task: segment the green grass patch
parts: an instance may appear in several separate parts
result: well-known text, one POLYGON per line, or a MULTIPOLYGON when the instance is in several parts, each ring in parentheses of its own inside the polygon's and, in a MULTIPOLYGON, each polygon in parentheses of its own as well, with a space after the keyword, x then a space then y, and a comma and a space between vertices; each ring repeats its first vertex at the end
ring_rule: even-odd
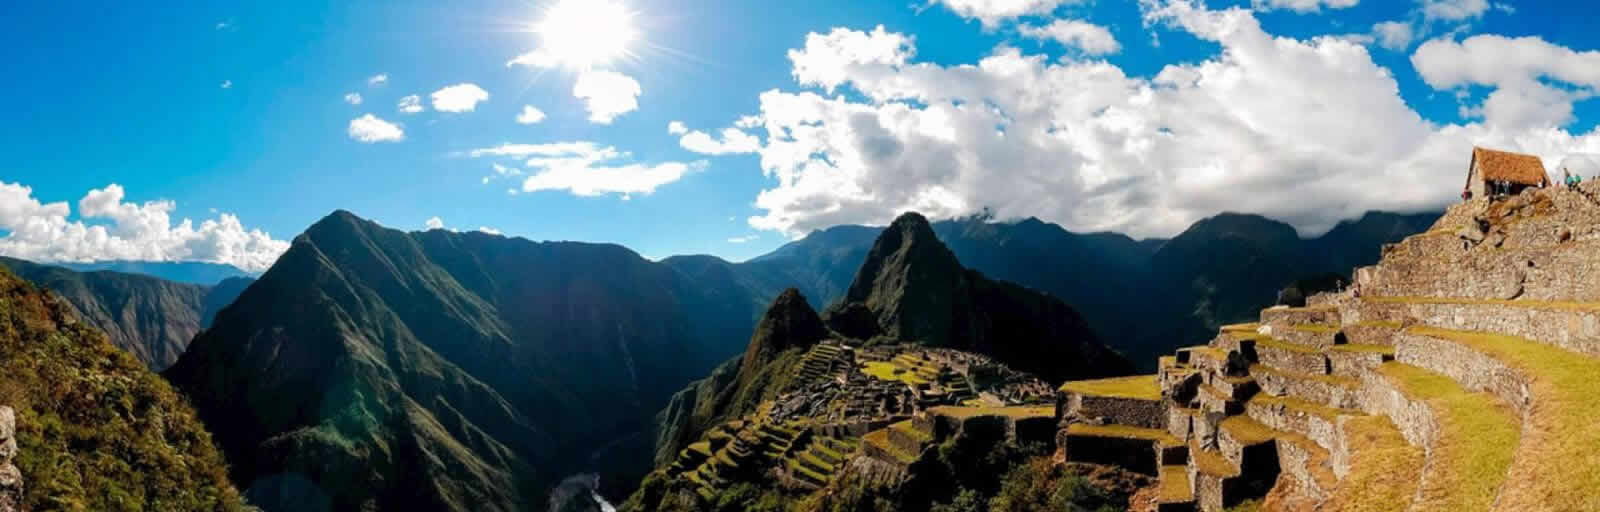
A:
POLYGON ((1280 405, 1286 409, 1310 414, 1332 422, 1340 415, 1363 415, 1360 411, 1336 408, 1292 397, 1277 397, 1261 393, 1251 398, 1250 402, 1269 406, 1280 405))
POLYGON ((1228 477, 1237 476, 1240 471, 1238 467, 1224 458, 1220 453, 1210 450, 1201 449, 1197 450, 1191 447, 1190 454, 1191 459, 1199 472, 1209 475, 1220 477, 1228 477))
POLYGON ((1298 331, 1322 334, 1335 334, 1339 331, 1339 327, 1325 324, 1303 324, 1292 326, 1293 329, 1298 331))
POLYGON ((1308 354, 1323 354, 1320 350, 1314 347, 1290 343, 1266 336, 1258 336, 1254 338, 1257 349, 1264 348, 1294 352, 1308 354))
POLYGON ((1054 406, 1024 406, 1002 407, 969 407, 942 406, 933 408, 928 411, 933 414, 951 417, 963 420, 981 416, 1003 416, 1015 419, 1023 419, 1037 417, 1053 417, 1055 413, 1054 406))
POLYGON ((902 382, 913 385, 926 384, 930 382, 919 375, 914 371, 896 363, 875 361, 863 363, 862 371, 868 375, 881 380, 893 382, 902 382))
POLYGON ((1159 493, 1158 498, 1160 503, 1181 503, 1193 501, 1194 497, 1189 482, 1187 467, 1183 465, 1169 465, 1160 468, 1159 485, 1159 493))
POLYGON ((1060 387, 1061 391, 1085 395, 1135 399, 1156 401, 1162 398, 1156 375, 1139 375, 1135 376, 1103 379, 1074 381, 1067 382, 1060 387))
POLYGON ((1277 376, 1301 380, 1313 380, 1327 384, 1356 390, 1360 385, 1359 380, 1352 377, 1346 376, 1319 374, 1310 374, 1279 369, 1257 364, 1248 368, 1251 374, 1260 374, 1277 376))
POLYGON ((1255 332, 1260 327, 1259 323, 1252 322, 1250 323, 1242 323, 1222 326, 1220 330, 1223 332, 1255 332))
POLYGON ((1134 427, 1121 425, 1094 425, 1079 423, 1068 426, 1068 434, 1078 436, 1149 440, 1169 446, 1174 446, 1182 444, 1179 440, 1164 430, 1134 427))
POLYGON ((1520 371, 1529 377, 1532 402, 1518 449, 1521 455, 1513 468, 1500 505, 1509 509, 1600 510, 1600 458, 1593 454, 1594 446, 1600 446, 1600 432, 1594 422, 1600 415, 1600 360, 1534 341, 1505 335, 1465 332, 1415 326, 1409 332, 1453 341, 1486 354, 1520 371))
POLYGON ((1221 429, 1227 432, 1236 440, 1245 445, 1253 445, 1267 442, 1277 438, 1281 432, 1270 428, 1244 415, 1236 415, 1223 420, 1219 425, 1221 429))
POLYGON ((1352 344, 1343 344, 1330 347, 1330 351, 1357 353, 1367 353, 1391 356, 1395 356, 1395 350, 1394 346, 1380 345, 1352 344))
POLYGON ((889 441, 887 429, 881 429, 867 434, 862 438, 863 442, 874 446, 896 458, 900 462, 904 464, 911 464, 916 462, 919 457, 915 454, 907 454, 898 449, 894 444, 889 441))
MULTIPOLYGON (((1418 507, 1427 510, 1486 510, 1494 503, 1497 490, 1506 479, 1519 440, 1520 422, 1512 412, 1491 395, 1466 391, 1450 378, 1409 365, 1390 363, 1376 369, 1409 397, 1425 402, 1434 413, 1440 431, 1431 451, 1432 460, 1419 493, 1418 507)), ((1541 463, 1560 465, 1554 458, 1541 463)))
POLYGON ((1350 471, 1325 505, 1325 509, 1354 512, 1402 512, 1411 505, 1425 461, 1423 448, 1409 444, 1386 416, 1368 416, 1347 420, 1344 425, 1346 444, 1350 451, 1350 471))

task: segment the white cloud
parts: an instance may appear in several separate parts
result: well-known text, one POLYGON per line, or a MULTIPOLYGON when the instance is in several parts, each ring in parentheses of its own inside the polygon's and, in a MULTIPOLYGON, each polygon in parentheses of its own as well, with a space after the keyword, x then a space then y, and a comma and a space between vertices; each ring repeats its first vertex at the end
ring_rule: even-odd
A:
MULTIPOLYGON (((761 168, 771 181, 756 199, 751 226, 795 236, 838 224, 884 224, 908 209, 943 218, 991 209, 998 217, 1036 216, 1077 231, 1121 231, 1137 237, 1174 235, 1197 220, 1224 211, 1256 213, 1283 220, 1312 236, 1369 210, 1418 211, 1438 209, 1454 201, 1473 144, 1529 152, 1555 163, 1568 153, 1600 153, 1600 133, 1572 134, 1555 127, 1529 128, 1490 113, 1482 123, 1443 124, 1424 119, 1401 98, 1394 73, 1374 62, 1366 46, 1341 37, 1290 38, 1267 33, 1248 9, 1209 10, 1193 2, 1149 0, 1141 4, 1147 23, 1182 30, 1217 44, 1221 52, 1208 59, 1169 65, 1152 77, 1132 76, 1109 62, 1054 59, 1004 46, 974 63, 946 65, 912 61, 911 38, 898 34, 842 30, 807 36, 805 47, 789 52, 800 91, 772 90, 759 95, 761 168)), ((1543 77, 1584 85, 1573 74, 1600 67, 1561 53, 1531 52, 1526 54, 1447 55, 1453 60, 1494 67, 1501 76, 1531 75, 1522 67, 1535 66, 1543 77)), ((1435 88, 1480 81, 1474 71, 1418 65, 1435 88)))
POLYGON ((1600 84, 1600 51, 1579 52, 1532 37, 1511 38, 1495 35, 1478 35, 1459 42, 1447 39, 1433 39, 1421 45, 1412 56, 1413 65, 1426 83, 1435 89, 1446 90, 1472 86, 1493 86, 1493 90, 1479 106, 1465 105, 1467 110, 1481 114, 1489 124, 1515 129, 1555 128, 1567 125, 1573 120, 1573 102, 1593 97, 1600 84), (1564 83, 1571 87, 1556 87, 1564 83))
POLYGON ((389 77, 387 73, 380 73, 375 75, 368 78, 367 83, 371 86, 377 86, 382 85, 388 82, 389 77))
POLYGON ((1392 21, 1376 23, 1373 28, 1373 34, 1377 43, 1384 48, 1394 51, 1403 51, 1409 48, 1414 39, 1414 34, 1412 24, 1405 22, 1392 21))
POLYGON ((700 154, 715 155, 754 153, 760 149, 760 139, 737 128, 728 128, 723 130, 720 140, 715 139, 706 133, 699 131, 689 132, 680 139, 680 145, 687 150, 700 154))
POLYGON ((400 125, 383 120, 369 113, 350 121, 348 128, 348 134, 352 139, 365 143, 388 142, 396 142, 404 139, 404 133, 400 125))
POLYGON ((422 105, 420 96, 416 95, 409 95, 402 98, 397 105, 398 110, 402 113, 407 114, 415 114, 424 111, 424 106, 422 105))
POLYGON ((431 94, 432 105, 435 111, 455 113, 474 111, 478 103, 489 100, 489 93, 477 85, 470 83, 462 83, 443 88, 431 94))
POLYGON ((1047 14, 1062 5, 1076 3, 1080 0, 931 0, 928 4, 941 3, 961 16, 980 20, 985 27, 993 27, 1007 20, 1024 16, 1047 14))
POLYGON ((750 235, 737 237, 731 237, 727 239, 727 242, 733 244, 742 244, 750 242, 759 239, 759 235, 755 234, 750 235))
POLYGON ((486 234, 499 236, 504 234, 500 230, 488 227, 481 226, 476 230, 486 234))
POLYGON ((1340 9, 1352 7, 1358 4, 1360 0, 1252 0, 1252 6, 1259 10, 1267 10, 1286 9, 1301 13, 1318 12, 1324 7, 1331 9, 1340 9))
POLYGON ((668 133, 672 135, 681 135, 686 134, 688 130, 685 124, 679 121, 669 121, 667 128, 668 133))
POLYGON ((519 124, 529 125, 538 123, 544 120, 546 116, 544 112, 530 105, 524 105, 523 109, 516 118, 516 122, 519 124))
POLYGON ((637 81, 626 75, 611 71, 585 71, 579 75, 573 89, 574 97, 585 100, 590 122, 601 124, 610 124, 618 116, 636 110, 638 106, 637 98, 643 92, 637 81))
POLYGON ((231 89, 234 83, 230 80, 225 80, 221 82, 219 87, 222 89, 231 89))
POLYGON ((1425 19, 1432 20, 1458 21, 1482 16, 1490 7, 1489 0, 1421 0, 1420 8, 1425 19))
MULTIPOLYGON (((660 186, 677 181, 687 174, 704 169, 707 165, 705 161, 649 164, 618 162, 631 156, 614 148, 585 141, 543 144, 505 144, 495 147, 472 150, 466 154, 474 158, 485 157, 513 158, 522 159, 528 175, 523 182, 519 192, 533 192, 549 190, 564 190, 579 196, 595 196, 614 193, 626 200, 633 194, 650 194, 660 186)), ((523 174, 503 166, 495 166, 497 176, 510 176, 523 174)))
POLYGON ((219 30, 224 30, 234 27, 231 23, 227 21, 220 21, 215 24, 215 29, 221 31, 219 30))
POLYGON ((435 216, 426 220, 424 226, 426 230, 435 230, 444 229, 445 225, 441 218, 437 216, 435 216))
POLYGON ((42 203, 32 196, 32 189, 24 185, 0 182, 0 229, 9 233, 0 238, 0 254, 42 262, 85 262, 115 260, 158 261, 199 261, 230 264, 252 272, 265 271, 289 246, 258 229, 247 230, 235 215, 223 213, 198 225, 186 218, 174 224, 172 214, 177 204, 171 201, 151 201, 140 204, 124 203, 124 189, 116 184, 88 192, 79 203, 80 220, 69 220, 71 209, 67 202, 42 203), (86 224, 83 219, 105 219, 106 223, 86 224))
POLYGON ((789 50, 788 57, 793 64, 793 76, 803 85, 818 85, 830 92, 852 76, 868 71, 883 72, 895 72, 914 55, 913 38, 901 34, 888 32, 879 24, 870 34, 837 27, 827 35, 812 33, 807 35, 805 50, 789 50))
POLYGON ((353 105, 358 105, 362 104, 363 100, 362 96, 358 93, 352 92, 346 94, 343 99, 347 103, 353 105))
POLYGON ((1019 29, 1021 34, 1025 37, 1054 40, 1069 48, 1075 48, 1087 55, 1099 55, 1114 54, 1120 51, 1120 45, 1108 29, 1101 26, 1077 20, 1057 20, 1045 26, 1022 25, 1019 29))

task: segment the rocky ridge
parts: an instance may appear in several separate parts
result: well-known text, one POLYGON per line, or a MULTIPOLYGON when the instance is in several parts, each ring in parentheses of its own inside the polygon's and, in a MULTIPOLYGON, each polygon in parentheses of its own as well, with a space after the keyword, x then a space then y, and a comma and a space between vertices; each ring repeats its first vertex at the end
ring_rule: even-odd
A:
POLYGON ((1157 477, 1143 502, 1148 510, 1219 510, 1255 500, 1272 510, 1600 510, 1600 458, 1586 448, 1600 442, 1600 433, 1589 427, 1600 386, 1590 377, 1600 369, 1600 262, 1593 255, 1600 244, 1600 206, 1593 183, 1580 190, 1542 189, 1507 198, 1477 199, 1454 206, 1427 231, 1383 248, 1379 264, 1357 269, 1350 289, 1311 296, 1303 308, 1276 307, 1262 311, 1257 322, 1227 326, 1207 345, 1187 348, 1161 359, 1158 374, 1137 380, 1069 382, 1058 391, 1058 447, 1064 460, 1118 466, 1157 477))

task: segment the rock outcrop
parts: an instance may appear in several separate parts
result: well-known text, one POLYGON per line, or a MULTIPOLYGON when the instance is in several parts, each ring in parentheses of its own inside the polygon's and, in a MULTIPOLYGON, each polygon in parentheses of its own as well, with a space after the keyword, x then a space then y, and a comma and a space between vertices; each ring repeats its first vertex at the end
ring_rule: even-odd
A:
POLYGON ((17 454, 19 445, 16 440, 16 413, 10 406, 0 406, 0 512, 18 512, 24 509, 24 481, 22 473, 13 462, 17 454))

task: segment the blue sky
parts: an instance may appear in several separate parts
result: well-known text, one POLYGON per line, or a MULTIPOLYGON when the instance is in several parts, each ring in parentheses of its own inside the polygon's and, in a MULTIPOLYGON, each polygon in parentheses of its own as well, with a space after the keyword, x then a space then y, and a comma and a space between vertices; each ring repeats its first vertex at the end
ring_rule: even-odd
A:
POLYGON ((1571 5, 1554 2, 1290 0, 1206 3, 1177 0, 908 0, 819 2, 615 0, 633 16, 628 56, 579 69, 507 63, 545 45, 533 28, 555 5, 547 1, 388 1, 351 2, 70 3, 17 1, 0 8, 0 43, 11 49, 0 112, 0 153, 7 155, 0 190, 0 253, 39 259, 195 259, 264 267, 287 240, 334 209, 347 209, 395 228, 422 229, 435 217, 452 230, 486 228, 535 239, 619 242, 651 257, 705 252, 737 261, 758 255, 810 230, 841 222, 882 223, 908 207, 946 218, 990 207, 1005 217, 1037 216, 1078 231, 1115 230, 1139 236, 1170 236, 1192 221, 1227 209, 1267 214, 1312 234, 1366 209, 1423 210, 1445 205, 1474 143, 1536 153, 1553 169, 1572 155, 1596 152, 1594 91, 1600 39, 1571 5), (586 163, 533 189, 523 183, 546 170, 518 157, 470 156, 475 149, 560 143, 584 143, 586 163), (585 72, 624 76, 638 83, 637 106, 598 123, 573 88, 585 72), (466 112, 440 112, 432 93, 467 83, 489 95, 466 112), (717 138, 732 128, 750 143, 711 152, 667 128, 673 122, 717 138), (403 132, 401 140, 364 141, 352 133, 352 121, 368 115, 403 132), (1375 26, 1388 21, 1410 33, 1407 41, 1382 40, 1375 26), (396 104, 417 94, 425 111, 406 114, 396 104), (516 122, 527 105, 544 114, 534 125, 516 122), (1079 36, 1053 39, 1047 28, 1058 22, 1079 36), (991 125, 1002 136, 968 136, 970 127, 991 125), (642 186, 641 171, 666 173, 642 186))

